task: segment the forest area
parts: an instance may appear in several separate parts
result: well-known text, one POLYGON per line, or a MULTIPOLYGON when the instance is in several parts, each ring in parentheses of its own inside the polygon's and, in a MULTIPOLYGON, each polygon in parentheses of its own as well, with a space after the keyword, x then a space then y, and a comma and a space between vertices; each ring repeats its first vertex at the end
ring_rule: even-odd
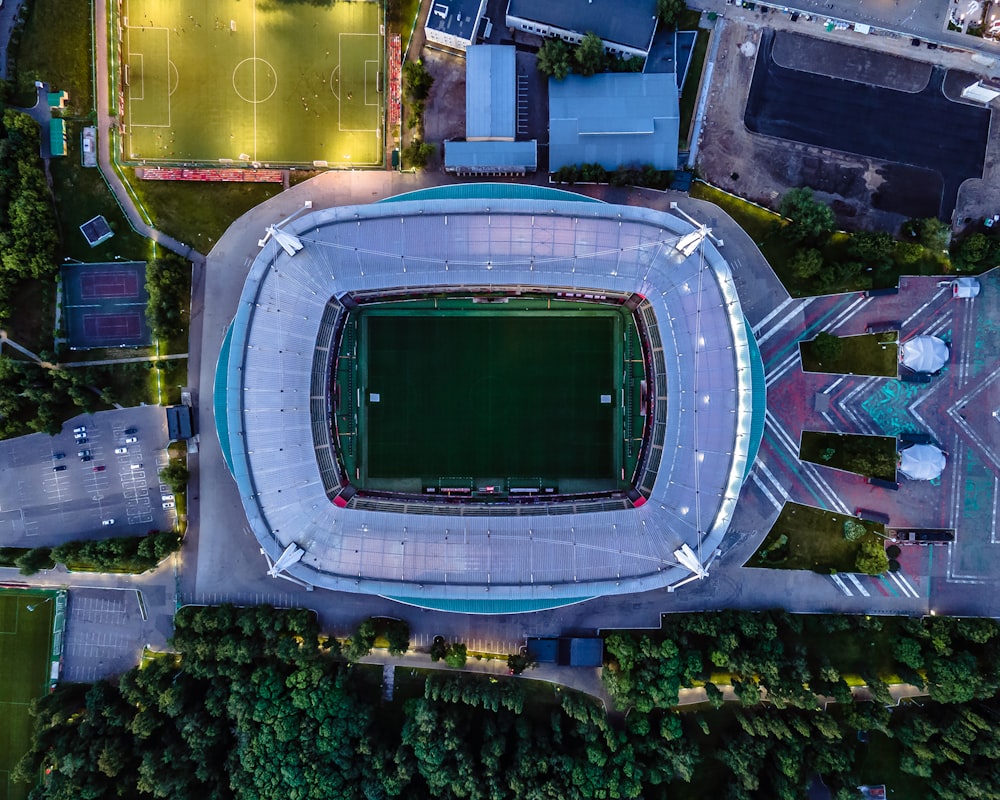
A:
MULTIPOLYGON (((865 677, 872 700, 859 701, 827 649, 808 645, 816 639, 799 618, 781 612, 688 614, 668 619, 658 635, 613 634, 607 641, 606 681, 617 706, 610 715, 595 698, 546 686, 545 702, 531 680, 454 673, 421 675, 394 701, 382 700, 381 669, 349 662, 353 643, 322 636, 310 611, 222 607, 185 607, 176 614, 175 654, 164 655, 110 683, 64 684, 35 704, 35 743, 12 777, 31 783, 44 774, 31 799, 110 798, 367 798, 415 797, 479 799, 757 797, 800 798, 819 776, 836 798, 857 797, 861 763, 869 739, 896 760, 885 771, 909 777, 907 798, 1000 798, 1000 637, 994 621, 927 617, 922 620, 890 618, 892 643, 865 677), (931 696, 921 704, 891 705, 886 680, 925 683, 931 696), (701 683, 710 701, 684 712, 675 707, 679 688, 701 683), (731 681, 740 701, 725 703, 714 679, 731 681)), ((879 618, 828 616, 811 618, 838 647, 846 640, 885 633, 879 618)))

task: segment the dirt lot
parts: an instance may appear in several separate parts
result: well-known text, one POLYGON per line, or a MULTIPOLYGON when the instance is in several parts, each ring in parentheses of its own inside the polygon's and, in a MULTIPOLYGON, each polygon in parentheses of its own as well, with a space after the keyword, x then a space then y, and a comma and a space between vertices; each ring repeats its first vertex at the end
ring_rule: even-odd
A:
MULTIPOLYGON (((908 194, 906 186, 940 178, 924 170, 826 148, 751 134, 744 125, 744 113, 761 38, 761 26, 731 19, 716 34, 721 36, 698 159, 699 171, 710 183, 773 208, 786 190, 808 184, 817 190, 819 196, 834 205, 840 224, 847 229, 874 228, 896 230, 909 214, 880 210, 879 205, 896 204, 908 194)), ((787 38, 777 49, 782 64, 799 68, 807 64, 810 71, 856 80, 860 79, 909 92, 919 91, 926 85, 931 66, 906 59, 786 32, 777 39, 787 38)), ((969 179, 959 189, 955 219, 975 218, 1000 208, 1000 130, 995 113, 986 154, 984 179, 969 179)), ((945 91, 954 98, 954 86, 964 79, 950 75, 945 80, 945 91)), ((918 204, 904 210, 917 214, 925 210, 918 204)))

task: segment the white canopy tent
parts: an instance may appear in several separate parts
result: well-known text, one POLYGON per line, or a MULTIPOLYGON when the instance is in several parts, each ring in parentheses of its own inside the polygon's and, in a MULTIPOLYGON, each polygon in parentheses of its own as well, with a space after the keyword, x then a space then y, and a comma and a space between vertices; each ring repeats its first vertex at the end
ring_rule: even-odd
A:
POLYGON ((979 282, 976 278, 970 277, 961 277, 952 281, 953 296, 960 299, 973 298, 977 296, 980 292, 981 287, 979 282))
POLYGON ((924 444, 916 444, 902 451, 900 457, 899 473, 912 480, 932 480, 942 473, 946 464, 946 457, 943 451, 934 445, 924 444))
POLYGON ((941 369, 948 361, 950 353, 947 345, 941 338, 925 335, 912 337, 900 346, 900 359, 904 366, 915 372, 928 373, 934 373, 941 369))

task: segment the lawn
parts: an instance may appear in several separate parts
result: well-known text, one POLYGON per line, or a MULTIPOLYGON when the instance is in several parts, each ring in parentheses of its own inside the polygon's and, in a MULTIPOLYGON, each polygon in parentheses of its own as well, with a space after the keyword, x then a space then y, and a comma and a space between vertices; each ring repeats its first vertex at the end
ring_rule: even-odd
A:
MULTIPOLYGON (((11 318, 6 330, 11 339, 37 354, 44 350, 52 350, 54 346, 56 287, 55 282, 47 283, 37 280, 29 279, 19 283, 17 302, 13 305, 11 318)), ((5 348, 4 352, 12 357, 20 357, 15 351, 5 348)))
POLYGON ((799 459, 832 468, 890 481, 895 480, 896 474, 897 443, 895 437, 804 431, 800 445, 799 459))
POLYGON ((366 453, 362 469, 371 486, 371 479, 422 479, 426 486, 463 475, 464 486, 513 479, 534 481, 536 489, 570 479, 605 482, 615 480, 620 468, 620 447, 616 447, 618 413, 610 398, 620 395, 622 354, 617 344, 621 324, 618 312, 486 312, 482 311, 410 313, 370 310, 359 318, 363 440, 366 453))
POLYGON ((799 343, 803 371, 810 372, 896 377, 898 373, 898 352, 897 331, 844 337, 838 337, 842 345, 839 355, 826 357, 821 360, 815 352, 815 339, 799 343))
MULTIPOLYGON (((854 572, 861 541, 850 542, 843 537, 843 524, 845 520, 857 520, 855 518, 818 508, 791 503, 786 503, 765 540, 744 566, 748 567, 810 570, 822 573, 832 572, 854 572)), ((884 533, 884 525, 863 521, 862 523, 872 537, 884 533)))
POLYGON ((50 163, 62 242, 61 251, 64 257, 89 262, 113 261, 118 257, 125 260, 145 261, 150 258, 151 242, 133 230, 97 168, 82 167, 80 160, 80 133, 85 124, 70 120, 68 127, 67 157, 52 159, 50 163), (78 226, 97 215, 104 215, 115 236, 94 247, 90 247, 78 226))
POLYGON ((9 782, 9 775, 20 758, 28 749, 31 740, 32 722, 28 707, 32 700, 45 694, 49 684, 56 597, 55 592, 29 592, 17 590, 0 590, 0 724, 0 772, 0 800, 22 800, 28 796, 31 786, 9 782))
POLYGON ((208 253, 222 235, 235 220, 251 209, 282 191, 281 184, 217 183, 207 183, 172 181, 144 181, 136 179, 133 169, 121 169, 122 175, 138 198, 140 207, 146 211, 154 227, 191 246, 198 252, 208 253))
POLYGON ((401 53, 405 56, 412 33, 416 25, 420 7, 420 0, 387 0, 387 21, 389 34, 396 33, 401 36, 401 53))

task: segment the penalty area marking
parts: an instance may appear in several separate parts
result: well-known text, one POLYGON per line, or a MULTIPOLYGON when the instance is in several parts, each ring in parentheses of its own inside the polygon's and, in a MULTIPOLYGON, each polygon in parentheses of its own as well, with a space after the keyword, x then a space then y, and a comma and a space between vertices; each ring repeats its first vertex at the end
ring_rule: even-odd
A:
POLYGON ((171 97, 179 82, 179 73, 174 89, 170 90, 170 69, 174 68, 174 73, 177 74, 177 70, 170 57, 170 48, 169 29, 161 26, 127 26, 129 43, 128 58, 131 63, 132 56, 138 56, 143 66, 140 72, 142 92, 142 97, 134 97, 130 89, 128 93, 129 116, 127 125, 130 131, 134 128, 172 128, 172 118, 171 97), (133 29, 138 29, 144 31, 161 31, 165 34, 167 73, 167 88, 168 92, 166 97, 167 119, 166 124, 137 123, 133 122, 134 116, 132 106, 133 100, 145 102, 144 81, 145 76, 144 67, 144 53, 140 51, 133 52, 131 48, 132 34, 133 29))

